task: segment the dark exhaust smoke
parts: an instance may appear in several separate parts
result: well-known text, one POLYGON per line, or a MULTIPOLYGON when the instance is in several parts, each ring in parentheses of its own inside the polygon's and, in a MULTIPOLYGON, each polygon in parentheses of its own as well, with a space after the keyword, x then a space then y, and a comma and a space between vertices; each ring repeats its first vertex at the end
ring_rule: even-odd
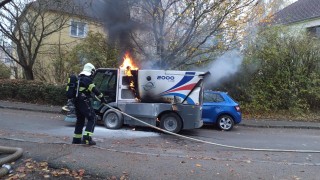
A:
POLYGON ((132 54, 134 47, 130 39, 130 35, 135 29, 139 27, 136 22, 132 21, 130 17, 130 6, 135 1, 131 0, 93 0, 92 3, 93 8, 99 19, 103 24, 104 27, 107 32, 108 36, 108 40, 111 46, 119 45, 121 53, 121 58, 127 52, 132 54))

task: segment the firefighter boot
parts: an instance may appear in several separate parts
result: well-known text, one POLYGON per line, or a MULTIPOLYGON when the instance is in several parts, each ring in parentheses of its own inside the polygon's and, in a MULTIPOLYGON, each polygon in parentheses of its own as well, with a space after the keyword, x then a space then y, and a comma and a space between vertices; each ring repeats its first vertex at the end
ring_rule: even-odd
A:
POLYGON ((92 140, 92 137, 88 135, 83 135, 83 137, 82 144, 91 145, 96 145, 96 142, 92 140))
POLYGON ((73 137, 72 145, 73 144, 81 144, 81 138, 79 138, 73 137))

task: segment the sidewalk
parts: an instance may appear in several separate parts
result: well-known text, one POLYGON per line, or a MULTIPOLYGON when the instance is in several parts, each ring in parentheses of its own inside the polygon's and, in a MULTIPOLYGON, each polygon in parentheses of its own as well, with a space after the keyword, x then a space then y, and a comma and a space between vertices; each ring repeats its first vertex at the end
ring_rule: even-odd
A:
MULTIPOLYGON (((243 119, 239 126, 255 127, 268 128, 288 128, 309 129, 320 129, 320 121, 319 123, 313 122, 305 122, 293 121, 275 120, 253 119, 243 119)), ((21 110, 34 111, 40 112, 55 113, 61 113, 61 107, 59 106, 52 106, 35 104, 16 102, 6 101, 0 100, 0 108, 11 109, 21 110)))
POLYGON ((0 108, 11 109, 20 110, 35 111, 40 112, 55 113, 59 113, 63 112, 60 110, 62 110, 60 106, 52 106, 36 104, 26 103, 18 102, 6 101, 0 100, 0 108))

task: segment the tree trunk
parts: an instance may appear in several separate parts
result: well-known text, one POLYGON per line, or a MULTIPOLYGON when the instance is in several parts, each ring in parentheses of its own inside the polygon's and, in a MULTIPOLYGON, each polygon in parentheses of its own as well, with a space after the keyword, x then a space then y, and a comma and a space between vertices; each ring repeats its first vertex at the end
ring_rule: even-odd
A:
POLYGON ((33 74, 32 67, 23 67, 24 69, 24 73, 26 80, 34 80, 34 75, 33 74))

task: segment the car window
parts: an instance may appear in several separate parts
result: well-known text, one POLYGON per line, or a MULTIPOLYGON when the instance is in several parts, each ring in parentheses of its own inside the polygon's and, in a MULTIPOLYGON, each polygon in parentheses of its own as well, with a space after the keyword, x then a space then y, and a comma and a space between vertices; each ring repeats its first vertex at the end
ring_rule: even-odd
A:
POLYGON ((116 92, 116 79, 117 71, 113 70, 109 70, 107 71, 97 71, 97 72, 94 77, 93 81, 98 88, 103 94, 107 94, 110 92, 116 92))
POLYGON ((209 93, 205 93, 204 96, 204 102, 222 102, 224 101, 223 97, 219 94, 209 93))

